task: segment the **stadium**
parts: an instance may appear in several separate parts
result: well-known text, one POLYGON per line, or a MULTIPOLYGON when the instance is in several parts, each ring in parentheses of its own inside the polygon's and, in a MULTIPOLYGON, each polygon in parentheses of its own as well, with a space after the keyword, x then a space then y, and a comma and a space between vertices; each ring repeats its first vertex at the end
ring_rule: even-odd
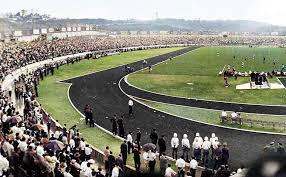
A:
POLYGON ((58 19, 23 10, 15 14, 10 14, 0 18, 0 89, 1 146, 0 165, 0 176, 32 177, 78 177, 160 176, 167 177, 224 177, 281 176, 285 175, 286 113, 286 36, 285 26, 272 25, 270 33, 268 24, 251 21, 238 21, 240 29, 234 25, 235 21, 203 21, 189 20, 190 29, 182 28, 185 24, 179 19, 158 19, 147 21, 136 20, 72 19, 58 19), (242 33, 241 28, 248 31, 242 33))

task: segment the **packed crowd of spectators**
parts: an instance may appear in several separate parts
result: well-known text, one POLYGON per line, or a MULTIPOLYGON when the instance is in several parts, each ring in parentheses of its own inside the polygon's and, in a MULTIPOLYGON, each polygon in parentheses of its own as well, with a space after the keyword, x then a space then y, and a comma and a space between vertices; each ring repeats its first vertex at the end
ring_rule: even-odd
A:
POLYGON ((8 73, 18 68, 34 62, 40 61, 56 57, 83 52, 97 51, 98 50, 113 49, 136 46, 165 45, 174 44, 219 45, 269 45, 280 46, 285 44, 286 38, 280 37, 226 37, 228 38, 217 36, 206 36, 178 35, 180 36, 172 35, 168 35, 164 36, 109 36, 97 37, 93 36, 79 37, 74 37, 62 39, 57 39, 49 41, 45 40, 40 40, 29 42, 0 44, 0 79, 2 78, 8 73))

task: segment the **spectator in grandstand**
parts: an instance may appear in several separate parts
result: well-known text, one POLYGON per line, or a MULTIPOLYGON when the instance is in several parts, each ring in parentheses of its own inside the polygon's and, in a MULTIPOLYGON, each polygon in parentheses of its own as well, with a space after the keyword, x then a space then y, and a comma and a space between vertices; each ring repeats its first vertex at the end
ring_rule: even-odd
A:
POLYGON ((162 153, 161 157, 160 155, 160 172, 162 176, 164 176, 168 165, 168 161, 165 153, 162 153))
POLYGON ((108 170, 109 169, 109 165, 108 158, 110 154, 109 146, 106 146, 106 147, 104 151, 104 157, 105 169, 108 170))
POLYGON ((192 157, 191 161, 190 162, 190 168, 191 176, 195 176, 198 165, 198 161, 194 158, 196 157, 192 157))
POLYGON ((177 137, 177 133, 174 133, 173 138, 171 140, 172 154, 172 158, 177 160, 177 155, 179 143, 179 139, 177 137))
POLYGON ((176 176, 176 172, 171 168, 171 164, 168 164, 168 167, 166 168, 165 175, 163 176, 168 177, 175 177, 176 176))
POLYGON ((155 172, 156 158, 156 154, 150 150, 148 152, 147 158, 149 170, 149 174, 153 175, 155 172))
POLYGON ((184 156, 181 156, 180 158, 176 160, 176 165, 178 172, 177 171, 178 177, 184 177, 185 175, 185 171, 184 171, 186 164, 185 159, 184 161, 184 156))
POLYGON ((108 174, 112 174, 113 167, 115 166, 115 156, 114 156, 112 151, 110 151, 110 153, 108 157, 108 168, 109 166, 108 170, 108 174))

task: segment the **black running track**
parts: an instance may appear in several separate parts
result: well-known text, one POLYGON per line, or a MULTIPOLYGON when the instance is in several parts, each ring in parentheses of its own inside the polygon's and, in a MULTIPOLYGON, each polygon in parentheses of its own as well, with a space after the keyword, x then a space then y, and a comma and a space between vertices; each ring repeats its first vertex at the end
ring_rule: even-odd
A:
MULTIPOLYGON (((195 107, 202 108, 220 110, 233 111, 251 113, 265 114, 282 115, 286 115, 286 106, 278 106, 272 105, 274 106, 249 104, 232 103, 216 101, 211 101, 196 99, 192 99, 176 97, 169 96, 150 92, 139 89, 138 89, 127 83, 126 82, 124 78, 120 83, 120 85, 123 91, 129 95, 149 100, 166 103, 179 105, 195 107)), ((285 84, 286 86, 286 81, 285 84)))
MULTIPOLYGON (((136 128, 140 127, 142 132, 142 144, 150 142, 149 135, 150 131, 155 127, 158 131, 159 135, 165 134, 166 138, 168 155, 171 155, 170 139, 175 131, 181 139, 183 134, 187 133, 192 143, 194 135, 197 131, 203 136, 210 136, 212 132, 216 133, 221 142, 225 142, 229 143, 231 156, 230 161, 230 165, 235 168, 242 164, 246 165, 259 156, 264 146, 272 141, 280 142, 286 145, 286 137, 282 135, 275 135, 249 132, 229 129, 208 125, 187 120, 172 116, 161 112, 157 112, 141 104, 134 102, 134 117, 128 117, 128 97, 122 93, 118 86, 118 82, 126 74, 123 66, 65 81, 72 83, 69 94, 74 105, 82 112, 85 104, 90 104, 94 110, 94 112, 96 123, 108 130, 111 130, 111 123, 109 119, 114 114, 121 115, 125 115, 124 123, 126 132, 130 131, 134 131, 134 137, 136 128)), ((148 59, 148 63, 154 64, 156 63, 187 52, 192 50, 195 48, 188 48, 148 59)), ((141 68, 142 60, 129 65, 137 70, 141 68)))

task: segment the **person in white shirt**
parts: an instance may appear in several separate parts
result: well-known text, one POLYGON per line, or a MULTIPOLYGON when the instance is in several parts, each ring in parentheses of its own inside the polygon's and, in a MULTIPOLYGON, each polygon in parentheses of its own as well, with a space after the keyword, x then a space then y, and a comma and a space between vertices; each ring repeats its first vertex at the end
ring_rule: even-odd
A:
POLYGON ((70 167, 66 167, 64 174, 63 172, 64 177, 73 177, 70 173, 70 167))
POLYGON ((69 145, 72 150, 75 148, 75 142, 73 138, 71 138, 69 142, 69 145))
POLYGON ((85 155, 85 159, 86 161, 90 159, 92 151, 92 150, 87 143, 85 149, 84 147, 85 155))
POLYGON ((40 141, 40 145, 38 145, 36 149, 36 153, 40 156, 43 156, 45 152, 44 149, 43 145, 40 141))
POLYGON ((150 150, 149 150, 147 155, 147 159, 148 163, 149 171, 150 174, 154 174, 155 170, 156 160, 156 154, 150 150))
POLYGON ((133 139, 131 134, 133 133, 131 132, 129 132, 127 136, 127 140, 128 154, 130 154, 132 149, 133 149, 133 139))
POLYGON ((223 110, 221 114, 221 122, 223 122, 227 120, 227 112, 223 110))
POLYGON ((0 168, 0 176, 2 176, 4 172, 6 172, 9 168, 9 161, 4 157, 0 154, 0 159, 1 163, 0 168))
POLYGON ((81 138, 79 145, 81 152, 81 160, 84 161, 85 157, 85 150, 86 144, 83 138, 81 138))
POLYGON ((133 104, 134 104, 132 100, 130 99, 128 103, 129 109, 129 115, 132 115, 133 113, 133 104))
POLYGON ((19 144, 18 143, 18 148, 19 148, 21 152, 25 152, 27 150, 27 146, 28 146, 26 142, 25 143, 25 138, 22 138, 19 144))
POLYGON ((85 161, 81 163, 81 168, 80 166, 81 170, 80 173, 80 177, 92 177, 92 171, 90 167, 90 163, 89 163, 85 161))
POLYGON ((218 141, 218 137, 216 137, 215 133, 212 133, 211 136, 210 140, 211 144, 211 149, 212 153, 211 157, 213 161, 214 153, 214 146, 218 145, 217 144, 216 141, 218 141))
POLYGON ((112 174, 111 177, 119 177, 119 168, 117 164, 116 163, 112 170, 112 174))
POLYGON ((12 140, 8 141, 10 142, 6 141, 5 141, 2 148, 4 152, 8 154, 9 157, 11 157, 13 152, 14 152, 14 146, 12 144, 12 140))
POLYGON ((194 141, 198 141, 200 144, 200 146, 203 142, 203 140, 199 133, 196 133, 196 138, 195 136, 194 141))
POLYGON ((237 120, 238 116, 239 115, 235 112, 232 112, 231 115, 232 120, 235 121, 237 120))
POLYGON ((173 138, 171 140, 172 154, 173 159, 177 159, 177 155, 179 143, 179 139, 177 137, 177 133, 174 133, 173 138))
POLYGON ((176 165, 178 170, 178 177, 184 177, 185 175, 184 168, 185 170, 186 163, 184 159, 184 156, 180 156, 182 157, 180 158, 176 161, 176 165))
POLYGON ((206 164, 208 164, 208 160, 209 156, 208 158, 209 154, 209 151, 211 147, 211 143, 208 139, 208 137, 206 137, 205 136, 204 141, 202 145, 203 153, 203 158, 202 158, 204 166, 206 164))
POLYGON ((165 171, 165 177, 175 177, 176 176, 176 172, 171 168, 171 164, 168 164, 168 166, 165 171))
POLYGON ((198 163, 196 159, 194 158, 196 157, 192 157, 192 160, 190 162, 190 168, 191 176, 195 176, 197 167, 198 167, 198 163))
POLYGON ((187 137, 187 134, 184 134, 183 136, 182 143, 183 155, 183 159, 187 160, 188 161, 190 147, 190 143, 187 137))
POLYGON ((198 139, 195 139, 192 146, 193 147, 194 155, 194 156, 196 160, 200 160, 201 156, 201 144, 198 139))

